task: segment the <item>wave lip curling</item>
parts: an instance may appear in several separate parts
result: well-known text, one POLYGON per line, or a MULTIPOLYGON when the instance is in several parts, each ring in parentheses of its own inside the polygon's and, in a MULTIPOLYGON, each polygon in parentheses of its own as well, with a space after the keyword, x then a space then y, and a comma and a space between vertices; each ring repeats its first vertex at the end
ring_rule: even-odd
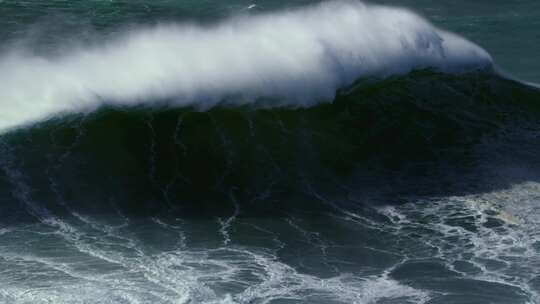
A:
POLYGON ((419 16, 405 9, 364 4, 360 2, 329 2, 315 6, 263 15, 232 18, 210 27, 203 27, 196 24, 169 24, 127 32, 116 40, 104 42, 96 47, 80 47, 55 57, 31 55, 24 51, 15 49, 0 56, 0 130, 5 130, 61 113, 93 110, 103 104, 124 105, 147 104, 166 99, 174 106, 212 107, 227 98, 239 104, 251 103, 263 98, 270 98, 270 106, 309 106, 318 102, 332 100, 338 88, 348 85, 361 77, 382 77, 406 73, 414 69, 431 67, 444 72, 455 72, 492 66, 491 56, 478 46, 456 35, 438 29, 419 16))

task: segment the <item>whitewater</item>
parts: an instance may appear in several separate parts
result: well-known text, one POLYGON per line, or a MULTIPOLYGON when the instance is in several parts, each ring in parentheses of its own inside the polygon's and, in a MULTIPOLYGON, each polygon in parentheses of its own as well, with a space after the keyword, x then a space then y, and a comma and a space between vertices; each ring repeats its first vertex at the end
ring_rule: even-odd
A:
POLYGON ((254 103, 265 106, 282 106, 305 107, 324 101, 332 101, 338 89, 348 85, 361 78, 375 77, 379 78, 406 73, 414 69, 432 68, 447 72, 460 72, 491 67, 492 59, 482 48, 454 34, 438 29, 421 17, 405 9, 365 4, 360 2, 346 1, 325 3, 313 6, 266 14, 234 17, 216 24, 204 26, 193 23, 163 24, 152 27, 127 30, 108 39, 96 38, 96 42, 67 47, 58 46, 55 55, 41 55, 20 47, 11 47, 0 56, 0 129, 9 129, 68 112, 92 111, 104 104, 122 106, 143 104, 148 106, 163 105, 207 109, 221 103, 240 105, 254 103))

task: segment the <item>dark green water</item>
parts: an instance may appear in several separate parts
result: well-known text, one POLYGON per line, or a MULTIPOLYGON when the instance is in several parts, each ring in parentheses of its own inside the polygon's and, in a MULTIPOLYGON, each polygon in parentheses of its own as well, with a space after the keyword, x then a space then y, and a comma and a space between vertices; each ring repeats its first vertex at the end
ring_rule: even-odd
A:
POLYGON ((346 2, 306 8, 312 1, 129 1, 0 1, 0 108, 0 303, 355 303, 364 304, 427 303, 540 303, 540 90, 500 75, 499 68, 517 78, 532 82, 540 81, 540 7, 535 1, 378 1, 413 9, 440 27, 458 33, 484 48, 492 57, 474 45, 433 28, 413 13, 346 2))

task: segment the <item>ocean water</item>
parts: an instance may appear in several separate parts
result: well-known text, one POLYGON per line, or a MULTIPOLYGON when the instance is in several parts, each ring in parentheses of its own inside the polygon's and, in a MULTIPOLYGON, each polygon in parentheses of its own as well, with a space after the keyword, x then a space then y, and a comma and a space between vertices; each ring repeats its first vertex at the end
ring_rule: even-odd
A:
POLYGON ((540 303, 540 88, 540 2, 529 0, 499 1, 216 1, 101 1, 0 1, 0 303, 357 303, 361 304, 434 303, 540 303))

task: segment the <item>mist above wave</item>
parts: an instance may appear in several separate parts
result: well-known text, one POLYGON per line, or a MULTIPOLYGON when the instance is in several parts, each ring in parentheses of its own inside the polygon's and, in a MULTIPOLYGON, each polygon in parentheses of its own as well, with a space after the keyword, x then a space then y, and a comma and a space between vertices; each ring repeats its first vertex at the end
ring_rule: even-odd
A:
POLYGON ((226 99, 239 104, 251 103, 263 98, 269 98, 268 106, 307 106, 333 98, 337 89, 347 85, 362 77, 378 77, 406 73, 413 69, 431 67, 447 73, 490 66, 493 60, 482 48, 456 35, 437 29, 424 19, 405 9, 364 4, 359 2, 328 2, 316 6, 255 16, 242 16, 226 20, 209 27, 192 24, 168 24, 128 31, 111 41, 106 41, 61 52, 62 56, 40 56, 19 48, 0 55, 0 129, 12 128, 59 113, 91 110, 103 104, 132 105, 166 100, 174 106, 191 106, 209 108, 226 99))

